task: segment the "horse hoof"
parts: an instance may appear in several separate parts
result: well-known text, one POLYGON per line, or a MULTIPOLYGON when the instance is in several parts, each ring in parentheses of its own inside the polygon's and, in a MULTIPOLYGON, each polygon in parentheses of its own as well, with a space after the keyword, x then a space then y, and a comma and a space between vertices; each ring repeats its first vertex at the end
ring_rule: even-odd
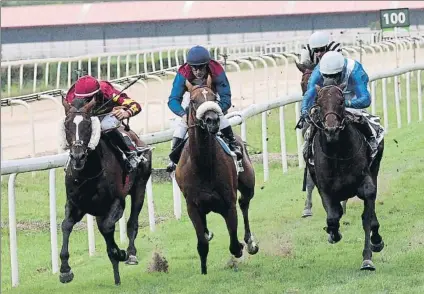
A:
POLYGON ((129 255, 128 259, 126 260, 125 264, 130 265, 136 265, 138 264, 138 260, 136 256, 134 255, 129 255))
POLYGON ((302 216, 302 218, 304 218, 309 217, 313 215, 312 212, 312 210, 310 209, 304 209, 302 216))
POLYGON ((337 239, 338 238, 334 238, 333 234, 329 234, 328 237, 328 241, 330 244, 334 244, 339 242, 342 238, 342 234, 340 233, 338 233, 340 237, 337 239))
POLYGON ((115 282, 115 286, 120 286, 121 284, 121 282, 119 281, 117 282, 115 282))
POLYGON ((247 250, 250 255, 252 255, 256 254, 259 250, 259 248, 257 244, 254 239, 253 235, 251 235, 251 236, 247 243, 247 250))
POLYGON ((60 273, 60 274, 59 278, 61 283, 68 283, 72 281, 74 277, 74 275, 72 271, 71 271, 64 273, 60 273))
POLYGON ((364 260, 360 269, 361 270, 375 271, 375 267, 372 261, 370 260, 364 260))
POLYGON ((209 231, 209 234, 205 233, 205 238, 209 241, 211 241, 212 240, 214 236, 213 232, 209 231))
POLYGON ((372 244, 371 242, 371 250, 374 252, 381 252, 383 250, 384 246, 384 242, 382 241, 378 244, 372 244))

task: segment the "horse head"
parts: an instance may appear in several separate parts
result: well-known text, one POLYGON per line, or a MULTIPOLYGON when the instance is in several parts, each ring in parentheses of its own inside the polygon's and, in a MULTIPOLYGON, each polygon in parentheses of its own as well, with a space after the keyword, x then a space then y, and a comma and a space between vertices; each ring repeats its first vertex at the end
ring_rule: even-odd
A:
POLYGON ((339 138, 340 131, 343 130, 346 124, 345 113, 345 100, 343 94, 343 89, 345 88, 346 84, 337 85, 334 80, 326 81, 325 79, 323 88, 317 85, 316 88, 317 92, 316 105, 311 109, 312 117, 315 117, 315 111, 317 111, 318 117, 318 121, 322 126, 328 142, 336 142, 339 138))
POLYGON ((211 88, 212 84, 211 76, 209 75, 206 82, 206 85, 198 86, 193 86, 190 82, 186 81, 186 86, 190 94, 189 114, 188 118, 188 122, 189 126, 198 126, 206 130, 211 134, 215 134, 219 131, 220 121, 220 116, 223 115, 222 111, 220 107, 217 103, 217 96, 211 88))
POLYGON ((296 66, 301 73, 302 71, 301 86, 302 90, 302 94, 304 94, 305 93, 307 89, 307 85, 310 77, 315 67, 315 65, 311 63, 306 63, 304 64, 295 62, 296 66))
POLYGON ((83 169, 87 159, 89 151, 94 150, 99 143, 101 132, 100 122, 98 118, 91 115, 91 109, 96 105, 95 97, 88 103, 82 99, 76 99, 70 104, 63 99, 62 103, 64 107, 66 116, 62 125, 62 132, 64 141, 62 145, 70 149, 70 161, 72 168, 78 171, 83 169))

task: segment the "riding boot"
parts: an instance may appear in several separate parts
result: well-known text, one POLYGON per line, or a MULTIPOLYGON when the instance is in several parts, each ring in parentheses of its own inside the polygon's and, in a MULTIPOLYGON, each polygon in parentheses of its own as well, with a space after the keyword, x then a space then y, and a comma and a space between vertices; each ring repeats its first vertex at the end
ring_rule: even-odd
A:
MULTIPOLYGON (((175 148, 181 144, 182 143, 184 139, 176 137, 173 137, 172 142, 171 152, 175 150, 175 148)), ((171 172, 175 170, 176 166, 177 163, 175 163, 171 160, 166 169, 167 172, 171 172)))
POLYGON ((306 131, 305 132, 304 137, 303 154, 305 162, 308 162, 313 165, 312 156, 312 141, 315 134, 316 128, 311 124, 310 126, 309 123, 306 127, 306 131))
POLYGON ((370 126, 367 121, 363 116, 362 118, 354 122, 357 128, 365 137, 371 149, 370 159, 374 158, 378 151, 378 142, 372 131, 370 126))
POLYGON ((237 160, 241 160, 242 158, 242 154, 241 149, 237 144, 237 142, 233 133, 231 125, 221 130, 221 132, 225 137, 228 141, 229 147, 236 155, 237 156, 237 160))
POLYGON ((119 130, 116 129, 112 131, 107 134, 111 137, 112 137, 113 141, 124 153, 125 154, 125 158, 123 158, 126 171, 130 173, 136 169, 141 161, 137 154, 137 150, 134 147, 129 137, 123 135, 119 130))

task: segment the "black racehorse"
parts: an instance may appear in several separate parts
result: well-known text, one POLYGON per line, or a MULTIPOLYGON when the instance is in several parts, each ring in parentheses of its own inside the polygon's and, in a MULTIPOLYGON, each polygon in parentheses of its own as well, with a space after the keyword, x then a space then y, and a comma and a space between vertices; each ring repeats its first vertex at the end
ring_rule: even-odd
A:
POLYGON ((131 131, 126 132, 135 143, 139 147, 140 155, 145 158, 132 173, 127 174, 124 170, 116 148, 101 132, 101 128, 99 118, 91 115, 91 111, 96 103, 95 98, 85 104, 83 99, 75 99, 71 105, 63 100, 66 117, 63 124, 66 145, 70 149, 69 156, 69 162, 66 168, 65 182, 67 199, 65 209, 65 218, 62 223, 63 243, 60 255, 61 262, 60 275, 60 281, 64 283, 71 282, 74 276, 68 263, 69 255, 68 247, 70 234, 75 224, 81 220, 85 214, 90 214, 96 217, 98 227, 106 242, 108 255, 113 267, 115 284, 120 284, 119 261, 125 261, 129 264, 137 264, 136 250, 134 242, 138 232, 138 218, 144 202, 146 184, 151 174, 151 149, 138 139, 135 133, 131 131), (129 193, 131 197, 131 213, 127 225, 127 233, 129 240, 128 251, 120 250, 115 242, 114 235, 116 222, 122 217, 125 206, 125 198, 129 193))
POLYGON ((311 109, 310 114, 312 120, 317 129, 312 142, 314 166, 307 163, 308 169, 316 185, 322 200, 323 205, 327 214, 327 227, 323 229, 329 234, 328 241, 332 244, 340 241, 342 237, 339 231, 340 222, 343 212, 340 202, 356 196, 364 201, 364 208, 362 216, 362 222, 365 235, 365 240, 361 270, 376 270, 371 260, 373 252, 380 252, 384 247, 384 243, 379 233, 379 224, 375 210, 375 204, 377 193, 377 179, 384 148, 384 139, 380 142, 377 155, 372 161, 368 155, 369 149, 365 138, 354 125, 354 118, 349 118, 345 111, 343 92, 344 85, 336 85, 332 83, 322 87, 316 86, 318 92, 316 103, 311 109))

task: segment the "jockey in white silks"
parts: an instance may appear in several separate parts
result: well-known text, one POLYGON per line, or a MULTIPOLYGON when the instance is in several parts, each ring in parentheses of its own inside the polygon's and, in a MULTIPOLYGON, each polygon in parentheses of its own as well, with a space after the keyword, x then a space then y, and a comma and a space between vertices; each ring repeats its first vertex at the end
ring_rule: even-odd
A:
POLYGON ((332 41, 330 43, 330 37, 329 33, 325 32, 319 31, 315 32, 309 37, 308 44, 302 48, 300 56, 300 64, 310 64, 317 65, 325 53, 332 51, 341 52, 341 47, 340 43, 332 41))
MULTIPOLYGON (((346 111, 349 112, 360 119, 355 120, 355 125, 358 129, 366 138, 371 149, 371 158, 374 158, 378 150, 378 142, 376 136, 380 138, 384 134, 384 130, 378 122, 376 123, 375 117, 372 117, 363 109, 369 107, 371 103, 370 95, 368 88, 369 77, 359 62, 349 58, 345 58, 341 53, 332 51, 326 53, 313 71, 309 80, 307 90, 304 95, 301 108, 301 121, 308 121, 308 112, 314 103, 317 94, 316 85, 323 86, 325 80, 329 79, 334 80, 337 85, 346 84, 343 93, 345 100, 346 111), (378 126, 378 133, 375 129, 371 124, 378 126)), ((305 139, 304 152, 306 158, 310 158, 311 152, 310 147, 314 129, 312 131, 309 125, 308 129, 305 133, 305 139)))
MULTIPOLYGON (((201 46, 195 46, 188 51, 187 56, 187 63, 183 64, 178 70, 173 82, 173 87, 168 102, 168 106, 173 113, 181 117, 181 119, 176 128, 173 135, 172 146, 172 150, 179 146, 183 141, 188 129, 186 115, 186 109, 182 106, 184 94, 187 90, 185 83, 187 80, 194 85, 205 85, 209 74, 212 79, 212 88, 217 94, 217 103, 225 114, 231 106, 231 91, 229 82, 222 66, 216 61, 211 59, 209 51, 205 48, 201 46)), ((237 155, 237 159, 242 157, 241 148, 237 145, 229 120, 224 116, 220 116, 220 130, 222 135, 228 140, 230 149, 237 155)), ((172 160, 167 167, 167 171, 170 172, 174 170, 176 166, 172 160)))

